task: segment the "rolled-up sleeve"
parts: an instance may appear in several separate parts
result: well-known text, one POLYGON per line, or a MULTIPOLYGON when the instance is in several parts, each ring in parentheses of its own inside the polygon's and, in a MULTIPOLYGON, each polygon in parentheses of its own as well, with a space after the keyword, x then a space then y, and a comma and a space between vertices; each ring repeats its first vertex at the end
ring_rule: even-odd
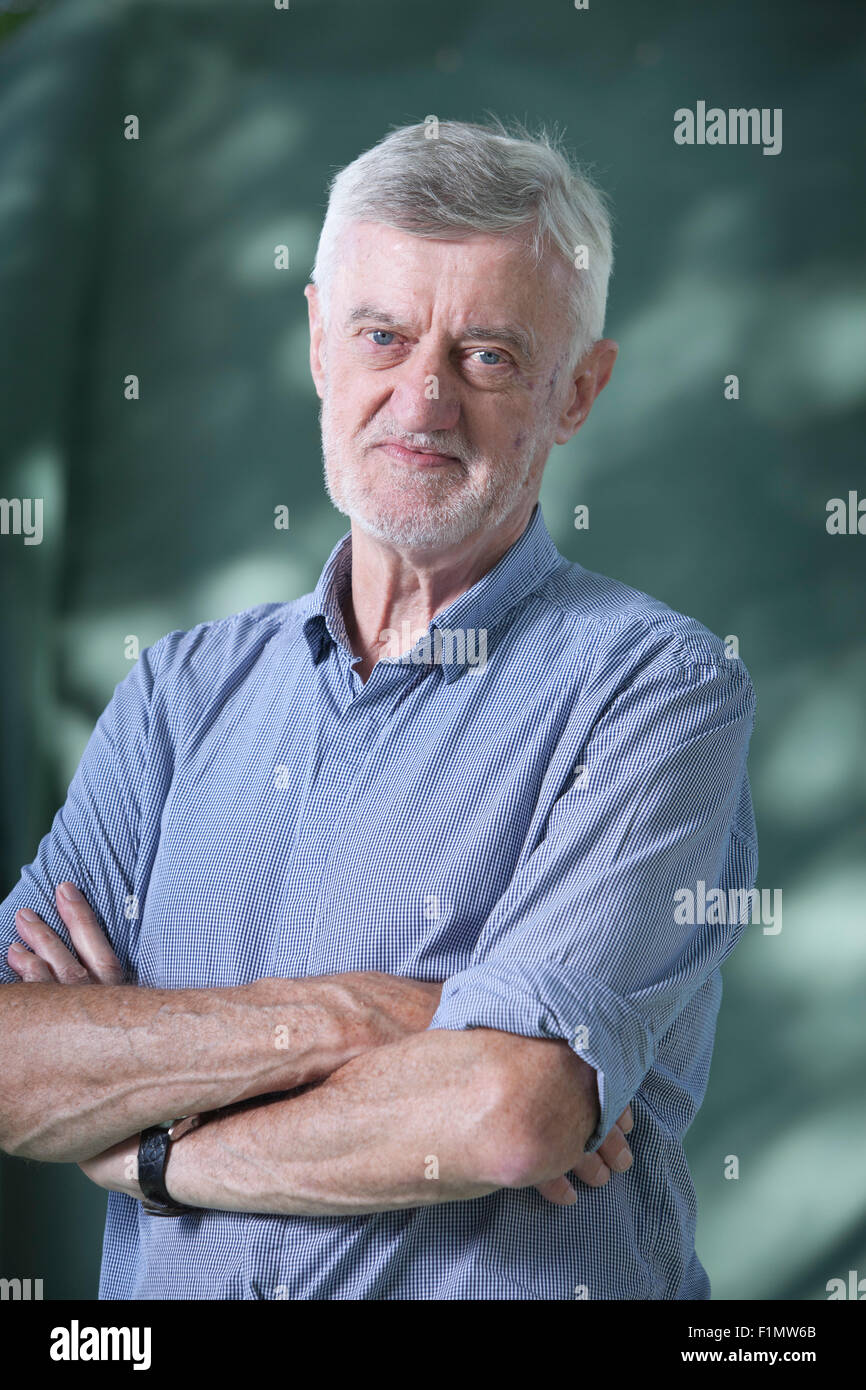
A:
POLYGON ((525 1036, 564 1040, 597 1071, 600 1120, 585 1149, 594 1152, 653 1067, 659 1040, 701 986, 731 952, 745 927, 743 910, 731 914, 724 905, 733 889, 738 906, 756 879, 757 852, 746 759, 755 708, 754 692, 744 664, 734 659, 710 663, 693 661, 647 670, 609 701, 574 756, 577 772, 553 805, 542 839, 526 858, 485 923, 468 967, 446 980, 431 1029, 491 1028, 525 1036))

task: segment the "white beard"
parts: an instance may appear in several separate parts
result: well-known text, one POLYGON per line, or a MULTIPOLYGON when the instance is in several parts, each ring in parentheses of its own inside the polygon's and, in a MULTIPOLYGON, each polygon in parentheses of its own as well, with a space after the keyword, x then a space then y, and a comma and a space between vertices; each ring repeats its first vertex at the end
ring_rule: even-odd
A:
POLYGON ((336 509, 358 524, 372 538, 405 548, 444 549, 458 544, 477 531, 494 529, 516 509, 534 464, 543 431, 540 427, 517 458, 499 459, 472 451, 460 437, 450 431, 408 436, 388 422, 372 422, 360 435, 352 434, 335 418, 326 382, 320 412, 325 480, 328 493, 336 509), (392 436, 402 445, 457 455, 462 465, 445 468, 416 469, 398 464, 384 452, 365 451, 365 436, 370 440, 392 436))

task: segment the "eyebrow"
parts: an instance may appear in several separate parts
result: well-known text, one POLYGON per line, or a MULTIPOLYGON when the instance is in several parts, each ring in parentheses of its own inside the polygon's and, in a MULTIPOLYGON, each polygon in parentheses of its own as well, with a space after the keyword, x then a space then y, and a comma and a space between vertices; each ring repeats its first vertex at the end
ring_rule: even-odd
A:
MULTIPOLYGON (((513 326, 472 324, 465 327, 461 336, 476 341, 484 341, 495 340, 514 349, 517 354, 527 360, 532 360, 535 354, 535 344, 533 336, 525 330, 513 326)), ((400 328, 400 322, 387 312, 372 304, 366 303, 357 306, 351 311, 346 321, 346 328, 351 327, 359 323, 371 320, 389 328, 400 328)))

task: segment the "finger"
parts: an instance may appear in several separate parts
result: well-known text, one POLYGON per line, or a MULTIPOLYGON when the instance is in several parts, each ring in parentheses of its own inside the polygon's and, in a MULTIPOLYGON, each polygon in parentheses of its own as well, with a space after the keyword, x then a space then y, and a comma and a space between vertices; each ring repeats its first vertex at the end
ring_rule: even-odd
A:
POLYGON ((629 1104, 616 1122, 623 1133, 628 1134, 634 1126, 633 1112, 629 1104))
POLYGON ((577 1200, 577 1193, 572 1185, 564 1175, 556 1179, 537 1185, 537 1191, 547 1200, 556 1205, 573 1205, 577 1200))
POLYGON ((597 1151, 601 1157, 611 1170, 622 1173, 632 1166, 633 1159, 629 1145, 617 1123, 608 1133, 597 1151))
POLYGON ((75 885, 69 882, 59 884, 56 893, 56 902, 78 956, 87 969, 92 978, 103 984, 117 984, 123 982, 123 970, 102 929, 86 900, 75 885))
POLYGON ((582 1154, 571 1170, 579 1180, 587 1186, 596 1187, 604 1186, 610 1180, 611 1170, 607 1163, 603 1158, 600 1150, 590 1154, 582 1154))
POLYGON ((31 909, 19 909, 16 915, 16 927, 24 942, 49 966, 55 981, 63 984, 82 983, 89 979, 86 969, 67 948, 55 933, 31 909))
POLYGON ((18 975, 22 981, 31 982, 54 983, 55 979, 48 965, 20 942, 10 943, 7 953, 7 961, 12 970, 18 975))

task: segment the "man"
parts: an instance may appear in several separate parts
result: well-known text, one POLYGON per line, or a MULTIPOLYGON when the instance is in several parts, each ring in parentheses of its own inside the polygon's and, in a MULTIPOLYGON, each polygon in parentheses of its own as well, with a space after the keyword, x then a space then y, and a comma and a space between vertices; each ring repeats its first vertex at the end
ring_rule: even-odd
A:
POLYGON ((704 1096, 721 988, 719 967, 742 933, 739 922, 684 923, 678 905, 688 885, 745 889, 755 880, 755 834, 745 762, 755 703, 747 672, 701 624, 558 555, 536 502, 548 453, 579 430, 611 374, 618 346, 602 336, 612 248, 602 198, 546 139, 451 122, 396 130, 334 179, 308 299, 328 492, 353 525, 327 561, 314 594, 168 634, 143 654, 102 715, 52 828, 1 910, 10 979, 29 983, 0 990, 0 1021, 6 1042, 0 1142, 12 1154, 75 1163, 110 1192, 100 1296, 373 1299, 708 1299, 710 1283, 694 1251, 695 1201, 681 1140, 704 1096), (203 1114, 198 1128, 159 1124, 203 1114))

